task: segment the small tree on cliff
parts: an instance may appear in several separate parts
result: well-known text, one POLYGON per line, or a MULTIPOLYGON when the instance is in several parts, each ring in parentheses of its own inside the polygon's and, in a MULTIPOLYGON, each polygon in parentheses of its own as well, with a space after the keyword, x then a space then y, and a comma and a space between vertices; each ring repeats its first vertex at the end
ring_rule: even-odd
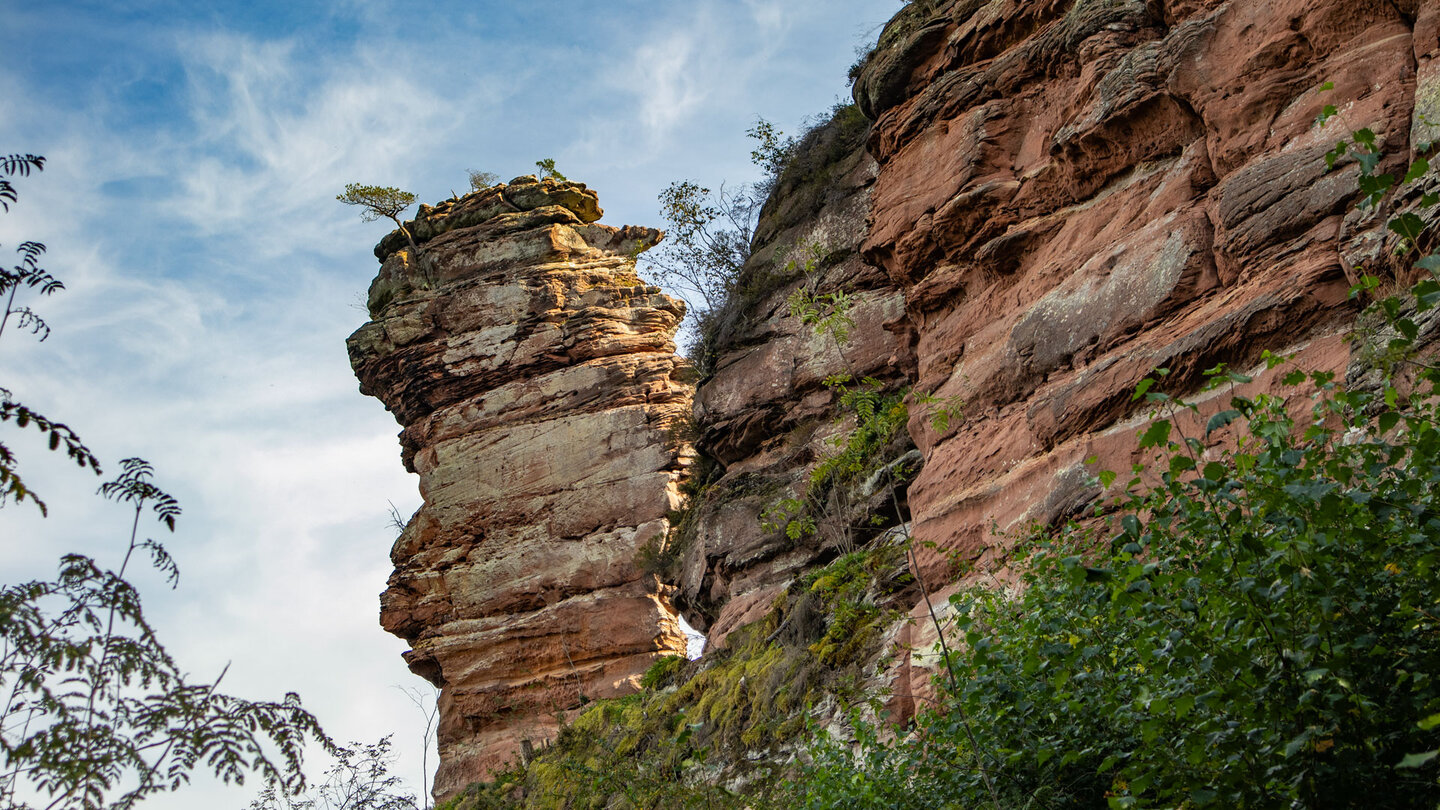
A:
POLYGON ((495 186, 501 181, 497 173, 472 169, 471 168, 468 172, 468 179, 472 191, 480 191, 495 186))
POLYGON ((645 269, 688 304, 688 316, 697 333, 690 348, 691 357, 704 374, 710 365, 705 346, 711 343, 727 308, 734 312, 740 273, 749 258, 760 211, 795 149, 795 141, 762 118, 746 134, 757 142, 751 153, 752 163, 765 172, 762 181, 727 187, 722 184, 717 192, 690 180, 674 181, 659 196, 660 212, 667 224, 667 238, 658 249, 645 254, 645 269))
POLYGON ((415 194, 392 187, 372 186, 353 183, 347 185, 344 193, 337 196, 337 200, 345 204, 360 206, 362 221, 369 222, 383 217, 392 220, 406 238, 412 250, 418 254, 419 248, 410 232, 399 218, 399 214, 415 202, 416 198, 415 194))
POLYGON ((568 178, 556 169, 556 161, 552 158, 545 158, 535 162, 539 172, 538 177, 543 180, 548 177, 552 178, 557 181, 566 181, 568 178))

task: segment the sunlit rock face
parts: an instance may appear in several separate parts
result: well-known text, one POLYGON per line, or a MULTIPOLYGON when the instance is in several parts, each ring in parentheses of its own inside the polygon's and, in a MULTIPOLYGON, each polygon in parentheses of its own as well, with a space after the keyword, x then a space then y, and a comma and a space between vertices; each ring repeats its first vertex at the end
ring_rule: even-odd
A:
MULTIPOLYGON (((1353 129, 1372 128, 1389 154, 1380 171, 1402 171, 1428 142, 1439 139, 1440 5, 1414 0, 1229 0, 940 0, 911 3, 889 24, 855 87, 856 102, 876 122, 867 144, 878 165, 863 256, 901 287, 914 334, 918 392, 964 399, 966 417, 939 434, 912 410, 910 430, 926 461, 910 492, 922 569, 937 577, 959 556, 993 570, 1006 562, 1015 532, 1075 515, 1099 495, 1084 459, 1098 455, 1101 468, 1128 471, 1147 406, 1131 402, 1134 385, 1158 366, 1170 369, 1169 390, 1196 391, 1204 370, 1223 362, 1243 371, 1258 367, 1262 350, 1295 353, 1298 367, 1343 371, 1350 351, 1343 339, 1358 306, 1346 296, 1357 266, 1382 276, 1392 273, 1383 214, 1356 212, 1358 165, 1347 159, 1328 169, 1323 155, 1353 129), (1315 119, 1331 103, 1341 114, 1322 130, 1315 119)), ((1281 388, 1273 373, 1258 375, 1251 392, 1281 388)), ((1224 408, 1228 398, 1216 395, 1201 410, 1224 408)))
POLYGON ((518 756, 526 740, 538 747, 554 735, 561 718, 587 701, 629 693, 655 657, 686 652, 667 588, 635 564, 645 542, 665 535, 678 500, 677 482, 692 456, 683 439, 692 396, 672 340, 684 305, 637 279, 634 256, 662 238, 656 229, 596 225, 601 213, 595 193, 578 184, 523 178, 421 210, 409 227, 420 246, 418 257, 398 230, 376 248, 383 265, 369 292, 370 321, 350 336, 347 347, 363 392, 380 399, 404 427, 400 436, 405 467, 419 475, 423 503, 391 550, 395 570, 381 599, 381 624, 414 647, 405 656, 412 670, 442 687, 436 796, 448 796, 518 756))

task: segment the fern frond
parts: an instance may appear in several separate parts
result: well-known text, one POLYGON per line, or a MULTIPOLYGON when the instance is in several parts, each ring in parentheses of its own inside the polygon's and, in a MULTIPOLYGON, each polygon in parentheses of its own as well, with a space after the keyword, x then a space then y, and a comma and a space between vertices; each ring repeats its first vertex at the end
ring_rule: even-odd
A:
POLYGON ((32 171, 40 171, 44 169, 45 157, 31 154, 9 154, 0 159, 0 173, 13 176, 28 176, 32 171))

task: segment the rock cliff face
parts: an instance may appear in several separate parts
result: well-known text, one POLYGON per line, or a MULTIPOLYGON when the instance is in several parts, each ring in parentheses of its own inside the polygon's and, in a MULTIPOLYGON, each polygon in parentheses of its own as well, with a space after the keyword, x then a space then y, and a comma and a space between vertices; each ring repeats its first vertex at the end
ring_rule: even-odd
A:
MULTIPOLYGON (((717 648, 740 626, 766 617, 777 626, 761 646, 805 634, 777 614, 784 592, 817 566, 907 521, 915 532, 916 572, 932 588, 966 570, 1006 573, 1013 533, 1076 516, 1099 496, 1087 457, 1110 469, 1128 469, 1147 411, 1130 398, 1137 381, 1164 366, 1170 391, 1193 394, 1216 363, 1256 372, 1253 390, 1278 389, 1261 352, 1290 353, 1299 367, 1346 373, 1357 303, 1346 294, 1360 272, 1394 277, 1387 211, 1356 211, 1358 166, 1347 158, 1328 168, 1324 156, 1344 134, 1366 126, 1378 135, 1393 171, 1440 142, 1440 5, 1408 0, 914 0, 889 23, 855 83, 856 105, 807 138, 765 209, 737 299, 721 314, 692 411, 700 453, 683 522, 670 527, 691 450, 675 438, 691 407, 670 342, 681 308, 635 278, 629 254, 656 232, 599 226, 594 196, 581 186, 524 181, 421 212, 412 230, 425 247, 417 260, 397 232, 376 248, 384 264, 371 292, 372 321, 350 339, 363 390, 381 398, 402 422, 405 463, 421 474, 425 505, 398 540, 381 621, 413 644, 411 667, 443 686, 441 795, 553 731, 555 720, 585 698, 619 694, 654 656, 684 647, 671 615, 669 589, 632 563, 647 539, 670 532, 664 582, 717 648), (873 378, 881 395, 908 393, 909 428, 879 443, 867 467, 897 474, 818 486, 813 473, 856 422, 825 378, 837 373, 873 378), (789 306, 794 291, 848 295, 853 329, 844 343, 816 333, 789 306), (804 500, 817 525, 787 534, 775 507, 804 500), (937 428, 929 402, 952 403, 956 416, 937 428), (1324 131, 1313 122, 1327 103, 1340 112, 1324 131)), ((928 681, 907 650, 928 650, 935 637, 928 619, 894 624, 864 668, 867 686, 890 681, 902 717, 928 681)), ((927 607, 900 585, 886 592, 924 618, 927 607)))
POLYGON ((380 398, 400 422, 404 464, 419 475, 423 503, 391 550, 396 569, 381 600, 381 624, 414 646, 405 656, 412 670, 441 687, 437 796, 448 795, 519 755, 527 740, 538 746, 551 738, 564 715, 587 701, 630 692, 654 658, 686 650, 666 588, 634 564, 643 545, 669 531, 668 514, 678 507, 677 481, 692 455, 676 427, 688 419, 692 399, 672 339, 684 306, 635 277, 634 256, 662 236, 653 229, 600 226, 596 195, 581 185, 523 178, 421 211, 409 228, 421 246, 417 257, 398 231, 376 247, 383 265, 369 292, 372 319, 349 338, 350 357, 364 393, 380 398))
MULTIPOLYGON (((1295 353, 1300 366, 1344 372, 1349 350, 1342 338, 1357 311, 1346 295, 1357 269, 1388 276, 1385 216, 1355 213, 1358 166, 1345 160, 1328 170, 1323 155, 1352 130, 1368 126, 1382 139, 1392 168, 1404 166, 1433 140, 1440 75, 1440 6, 1415 0, 1104 0, 936 0, 910 3, 889 25, 855 86, 856 101, 875 122, 868 145, 879 166, 863 255, 902 289, 915 342, 918 391, 964 399, 967 419, 939 434, 912 412, 910 429, 927 462, 910 492, 918 540, 934 542, 921 567, 937 575, 954 553, 985 564, 1004 564, 1008 530, 1062 519, 1097 496, 1082 461, 1093 454, 1109 469, 1127 469, 1142 411, 1129 397, 1134 385, 1155 367, 1168 367, 1170 390, 1195 390, 1201 371, 1220 362, 1251 369, 1265 349, 1295 353), (1341 114, 1322 131, 1314 123, 1326 103, 1341 114)), ((1278 385, 1262 374, 1256 388, 1278 385)))
MULTIPOLYGON (((878 491, 830 504, 835 515, 801 537, 791 537, 762 515, 785 499, 805 499, 811 488, 810 474, 819 461, 834 452, 833 437, 853 426, 824 380, 837 373, 876 380, 891 393, 904 385, 912 365, 902 294, 883 272, 858 254, 867 233, 875 165, 863 147, 870 123, 849 106, 799 144, 789 169, 779 179, 758 223, 752 256, 742 273, 737 297, 718 316, 709 375, 700 385, 695 405, 699 449, 714 464, 675 541, 681 564, 675 573, 686 615, 707 634, 710 645, 722 645, 731 629, 764 616, 782 589, 816 563, 852 549, 898 520, 894 507, 878 491), (843 342, 819 333, 791 311, 789 299, 799 289, 821 296, 843 290, 850 297, 852 327, 843 342), (865 520, 878 512, 882 518, 874 525, 865 520)), ((894 459, 913 448, 901 430, 884 452, 894 459)))

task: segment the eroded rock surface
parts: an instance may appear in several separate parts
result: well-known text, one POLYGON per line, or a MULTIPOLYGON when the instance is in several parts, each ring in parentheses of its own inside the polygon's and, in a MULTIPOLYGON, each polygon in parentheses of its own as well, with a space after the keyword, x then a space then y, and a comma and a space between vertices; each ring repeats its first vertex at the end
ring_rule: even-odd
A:
MULTIPOLYGON (((1342 338, 1357 310, 1346 294, 1358 271, 1391 276, 1384 214, 1356 214, 1358 165, 1347 160, 1328 169, 1323 154, 1351 130, 1368 126, 1384 141, 1389 171, 1404 166, 1433 140, 1440 57, 1440 7, 1433 3, 1336 0, 1072 0, 951 0, 912 3, 891 22, 855 87, 856 102, 876 121, 868 146, 879 165, 863 255, 902 288, 916 341, 917 391, 966 401, 966 418, 939 433, 912 411, 910 429, 927 461, 910 493, 925 572, 940 577, 958 555, 992 569, 1005 564, 1014 531, 1071 517, 1098 496, 1083 460, 1095 454, 1103 468, 1128 471, 1145 408, 1130 399, 1135 384, 1157 367, 1168 367, 1170 391, 1195 391, 1203 370, 1220 363, 1250 370, 1265 350, 1296 353, 1299 366, 1343 372, 1350 352, 1342 338), (1322 131, 1314 122, 1326 103, 1341 114, 1322 131)), ((1279 388, 1271 374, 1260 378, 1256 391, 1279 388)))
MULTIPOLYGON (((787 500, 802 501, 812 494, 811 473, 819 461, 836 451, 832 439, 855 425, 825 380, 835 375, 874 379, 888 393, 902 389, 912 365, 904 302, 898 286, 857 252, 867 235, 875 165, 863 146, 870 124, 852 107, 845 107, 807 136, 777 184, 758 222, 752 254, 730 307, 721 312, 709 370, 696 395, 697 447, 707 456, 703 482, 677 537, 679 560, 674 576, 687 617, 706 633, 711 646, 722 646, 733 629, 764 616, 782 591, 801 574, 845 551, 853 550, 898 521, 905 504, 902 488, 894 505, 885 491, 851 492, 806 507, 830 515, 799 536, 788 535, 773 511, 787 500), (789 300, 798 289, 820 297, 842 290, 849 296, 852 327, 842 340, 817 331, 792 312, 789 300)), ((911 448, 903 429, 886 452, 897 458, 911 448)))
POLYGON ((676 427, 688 418, 692 398, 672 342, 684 305, 636 278, 634 255, 662 238, 658 230, 595 225, 601 213, 595 193, 578 184, 521 179, 422 210, 410 229, 421 247, 417 258, 398 230, 376 248, 383 265, 369 292, 372 319, 347 342, 362 392, 380 398, 401 424, 402 460, 418 476, 424 501, 391 550, 396 568, 381 599, 381 624, 413 645, 405 658, 413 670, 441 687, 437 796, 446 797, 519 755, 525 740, 538 747, 553 736, 561 718, 588 700, 626 694, 656 657, 686 650, 665 585, 636 566, 637 554, 650 539, 664 537, 677 501, 677 481, 692 455, 676 427))
MULTIPOLYGON (((1148 411, 1130 397, 1137 381, 1163 365, 1170 391, 1195 396, 1206 369, 1221 363, 1258 372, 1243 394, 1280 390, 1280 370, 1263 371, 1261 352, 1293 353, 1295 366, 1358 375, 1345 337, 1360 306, 1346 294, 1359 272, 1397 276, 1383 212, 1356 212, 1358 166, 1348 159, 1328 168, 1323 156, 1345 132, 1367 126, 1383 140, 1392 172, 1440 141, 1440 5, 1408 0, 916 0, 890 22, 854 87, 858 107, 874 123, 837 120, 800 152, 807 170, 783 177, 762 219, 738 308, 726 316, 693 409, 704 462, 668 574, 677 601, 718 646, 737 627, 770 614, 781 592, 819 564, 867 539, 853 519, 874 518, 887 495, 852 485, 855 510, 796 539, 762 517, 785 498, 806 499, 815 467, 851 425, 824 379, 835 373, 874 377, 888 394, 911 386, 909 435, 883 449, 917 475, 889 497, 896 523, 911 517, 919 572, 941 617, 958 571, 1006 575, 1013 539, 1032 523, 1056 524, 1085 511, 1099 496, 1094 469, 1129 470, 1148 411), (843 346, 803 325, 787 303, 795 289, 850 295, 854 328, 843 346), (964 407, 938 431, 923 397, 964 407), (1313 124, 1326 103, 1341 112, 1324 131, 1313 124), (810 273, 798 269, 812 252, 823 256, 810 273)), ((401 422, 405 463, 420 474, 426 503, 395 545, 396 572, 382 601, 384 626, 412 641, 411 667, 444 686, 440 793, 449 793, 514 753, 521 739, 542 740, 580 699, 623 693, 656 654, 682 650, 665 588, 633 565, 640 545, 668 530, 676 483, 690 458, 674 427, 690 410, 671 340, 681 307, 634 277, 631 254, 658 234, 596 225, 600 208, 587 188, 528 180, 424 210, 412 230, 424 246, 417 260, 397 232, 376 248, 384 263, 370 295, 373 320, 350 340, 363 390, 381 398, 401 422)), ((896 717, 924 703, 930 670, 909 652, 930 650, 937 634, 923 601, 886 636, 896 717)), ((1179 425, 1192 432, 1226 400, 1211 393, 1179 425)), ((897 534, 886 513, 870 532, 897 534)))

